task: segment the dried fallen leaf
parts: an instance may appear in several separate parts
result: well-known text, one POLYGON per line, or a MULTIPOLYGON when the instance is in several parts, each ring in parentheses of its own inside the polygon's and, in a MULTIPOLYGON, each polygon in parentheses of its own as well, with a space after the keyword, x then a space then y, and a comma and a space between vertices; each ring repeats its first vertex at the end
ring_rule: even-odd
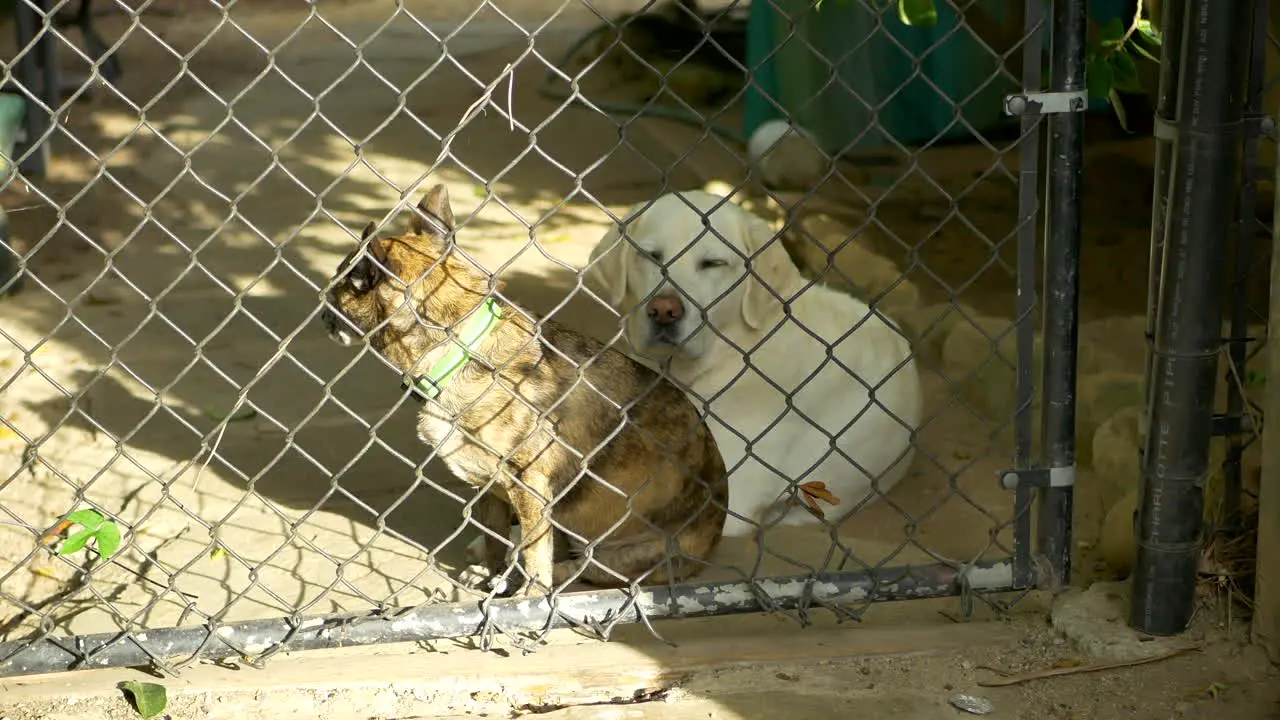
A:
POLYGON ((802 484, 797 487, 802 491, 801 499, 818 517, 825 517, 825 513, 816 501, 820 500, 834 506, 839 504, 840 500, 826 488, 825 483, 820 481, 815 481, 802 484))
POLYGON ((1063 668, 1078 667, 1083 664, 1082 660, 1074 658, 1067 658, 1053 663, 1052 668, 1063 668))
POLYGON ((41 567, 31 567, 30 570, 31 573, 38 576, 56 580, 59 579, 55 572, 51 568, 41 567))
POLYGON ((1217 700, 1229 687, 1226 683, 1212 682, 1206 686, 1182 693, 1181 697, 1191 698, 1206 697, 1217 700))
POLYGON ((46 545, 50 545, 57 542, 66 531, 72 526, 76 524, 74 520, 62 520, 54 526, 40 538, 40 542, 46 545))
POLYGON ((799 486, 802 491, 808 496, 818 500, 821 500, 831 505, 837 505, 841 502, 837 497, 826 488, 825 483, 818 481, 806 483, 799 486))

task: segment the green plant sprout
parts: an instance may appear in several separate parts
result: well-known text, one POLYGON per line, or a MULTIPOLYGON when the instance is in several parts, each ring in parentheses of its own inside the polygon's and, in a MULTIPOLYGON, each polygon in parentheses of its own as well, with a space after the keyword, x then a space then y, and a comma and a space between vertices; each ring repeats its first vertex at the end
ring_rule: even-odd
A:
POLYGON ((95 510, 87 508, 70 513, 62 521, 79 525, 82 529, 68 537, 58 548, 58 554, 64 556, 72 554, 84 548, 91 539, 95 541, 95 547, 104 560, 109 559, 118 549, 121 543, 121 535, 119 527, 114 521, 106 519, 102 514, 95 510))

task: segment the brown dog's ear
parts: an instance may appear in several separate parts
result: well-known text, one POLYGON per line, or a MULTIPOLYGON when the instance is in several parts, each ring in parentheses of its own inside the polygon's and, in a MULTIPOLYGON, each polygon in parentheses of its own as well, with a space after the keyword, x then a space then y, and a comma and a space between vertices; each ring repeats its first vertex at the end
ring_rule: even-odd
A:
POLYGON ((749 257, 748 264, 755 273, 748 276, 742 304, 743 321, 752 329, 761 330, 782 308, 782 298, 787 297, 799 273, 783 246, 782 241, 764 220, 745 210, 734 206, 742 215, 740 229, 745 234, 743 246, 747 249, 749 257))
POLYGON ((449 198, 447 187, 443 184, 438 184, 429 189, 417 206, 411 220, 411 229, 414 234, 419 235, 446 236, 454 231, 454 217, 449 198))
POLYGON ((364 251, 349 272, 347 276, 350 281, 357 291, 363 292, 375 287, 384 275, 384 267, 389 270, 387 249, 384 241, 373 235, 378 225, 374 222, 370 222, 364 229, 361 236, 361 244, 366 246, 364 251))

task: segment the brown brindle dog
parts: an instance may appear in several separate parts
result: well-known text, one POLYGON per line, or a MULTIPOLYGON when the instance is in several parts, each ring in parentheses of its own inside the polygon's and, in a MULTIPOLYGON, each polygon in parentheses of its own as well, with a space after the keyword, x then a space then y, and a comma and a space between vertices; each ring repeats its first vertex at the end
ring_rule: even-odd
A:
POLYGON ((728 487, 724 462, 704 421, 683 391, 625 355, 548 320, 541 320, 490 293, 496 283, 451 249, 455 222, 445 186, 436 184, 416 207, 409 233, 380 240, 367 226, 359 248, 344 260, 332 284, 322 316, 332 339, 347 345, 367 341, 428 398, 417 423, 420 439, 434 447, 455 474, 484 493, 476 504, 478 520, 485 526, 485 563, 491 573, 503 567, 512 510, 521 528, 520 556, 529 579, 524 593, 541 593, 576 576, 599 586, 678 581, 697 575, 720 540, 726 514, 728 487), (552 527, 566 535, 577 558, 555 564, 552 527))

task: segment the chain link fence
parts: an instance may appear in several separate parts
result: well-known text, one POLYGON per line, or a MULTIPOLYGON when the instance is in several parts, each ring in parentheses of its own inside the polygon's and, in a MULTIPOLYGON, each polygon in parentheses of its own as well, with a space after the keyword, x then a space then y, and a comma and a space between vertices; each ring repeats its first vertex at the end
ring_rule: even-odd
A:
MULTIPOLYGON (((857 619, 876 601, 952 596, 1003 611, 1035 587, 1058 589, 1072 577, 1073 517, 1102 521, 1096 508, 1073 510, 1075 475, 1098 464, 1094 432, 1127 406, 1076 411, 1076 388, 1111 398, 1118 375, 1133 406, 1142 375, 1142 298, 1126 296, 1127 317, 1078 322, 1109 301, 1077 296, 1083 216, 1085 3, 936 2, 933 24, 904 23, 896 3, 767 1, 698 7, 690 3, 317 3, 286 9, 242 0, 229 3, 17 0, 5 97, 22 100, 4 152, 15 167, 5 187, 13 268, 0 329, 0 414, 7 456, 0 493, 6 564, 0 674, 150 663, 173 672, 201 658, 260 663, 279 650, 457 637, 504 638, 531 649, 550 628, 573 627, 606 639, 618 623, 760 611, 857 619), (503 596, 538 580, 543 600, 503 596)), ((1248 440, 1242 420, 1229 454, 1248 440)))

